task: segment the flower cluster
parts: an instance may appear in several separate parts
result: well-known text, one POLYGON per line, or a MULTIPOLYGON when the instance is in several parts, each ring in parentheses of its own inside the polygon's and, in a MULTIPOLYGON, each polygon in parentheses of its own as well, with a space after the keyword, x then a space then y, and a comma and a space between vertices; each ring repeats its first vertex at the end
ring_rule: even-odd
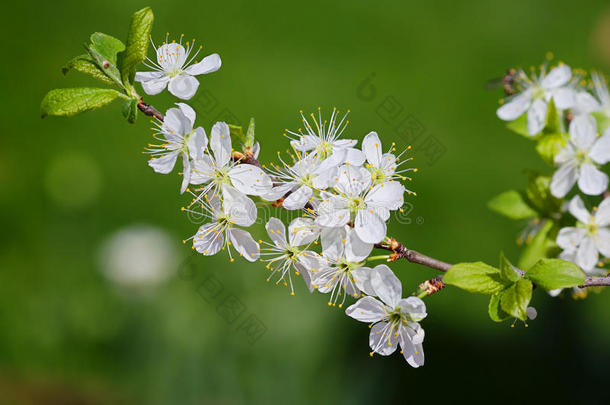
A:
MULTIPOLYGON (((608 177, 606 165, 610 160, 610 97, 604 76, 594 72, 587 80, 587 73, 579 70, 574 71, 567 65, 561 63, 548 71, 545 63, 537 74, 533 67, 530 77, 522 70, 514 70, 510 81, 514 92, 497 111, 498 118, 509 122, 510 128, 537 142, 536 151, 556 169, 548 183, 546 199, 540 193, 530 196, 530 206, 539 206, 535 211, 545 211, 539 207, 551 205, 559 207, 554 213, 545 212, 541 216, 554 224, 548 235, 557 235, 551 241, 562 250, 558 257, 574 262, 590 275, 604 274, 608 271, 603 268, 610 258, 610 202, 608 198, 608 177), (585 207, 585 201, 593 206, 591 214, 585 207), (607 259, 600 261, 600 254, 607 259), (537 197, 540 201, 531 201, 537 197)), ((541 223, 537 216, 536 225, 541 223)))
MULTIPOLYGON (((145 152, 151 155, 149 164, 157 174, 171 173, 179 156, 183 164, 181 193, 188 192, 193 198, 183 210, 207 220, 190 239, 194 250, 208 257, 225 250, 232 262, 237 255, 251 262, 260 260, 271 273, 267 279, 288 286, 293 295, 295 279, 302 278, 309 290, 328 295, 328 305, 342 307, 348 299, 360 299, 346 310, 349 316, 372 324, 370 339, 371 354, 391 355, 398 343, 408 364, 417 367, 423 364, 423 331, 418 322, 426 316, 425 305, 419 297, 402 298, 402 286, 388 266, 367 267, 367 262, 389 256, 370 257, 374 245, 388 240, 387 224, 392 212, 401 209, 405 193, 412 194, 402 183, 417 169, 403 166, 412 159, 395 153, 395 145, 384 151, 380 137, 374 131, 364 137, 361 148, 357 147, 358 140, 341 138, 348 125, 347 114, 342 115, 335 108, 326 121, 320 111, 307 117, 301 112, 302 128, 284 134, 290 141, 290 159, 283 159, 278 152, 279 163, 265 167, 258 163, 259 144, 252 137, 242 145, 241 151, 234 150, 230 125, 218 121, 211 129, 209 139, 204 128, 195 125, 196 113, 188 104, 178 103, 167 111, 163 120, 157 120, 154 137, 158 142, 147 146, 145 152), (270 241, 255 240, 249 230, 257 220, 257 205, 253 198, 302 213, 285 225, 279 218, 270 218, 265 225, 270 241)), ((180 98, 189 99, 194 95, 198 84, 192 76, 213 71, 220 67, 220 58, 215 54, 188 68, 191 46, 183 47, 180 42, 161 45, 157 50, 157 72, 139 73, 135 76, 148 94, 160 93, 168 83, 169 92, 180 98)))

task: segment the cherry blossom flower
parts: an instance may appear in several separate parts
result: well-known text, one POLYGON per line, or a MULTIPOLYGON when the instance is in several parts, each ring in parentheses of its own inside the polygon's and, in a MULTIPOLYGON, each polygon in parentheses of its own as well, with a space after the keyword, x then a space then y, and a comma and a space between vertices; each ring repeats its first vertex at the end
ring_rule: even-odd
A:
POLYGON ((412 157, 401 161, 400 158, 410 147, 397 156, 390 152, 394 150, 394 142, 389 152, 383 153, 382 150, 381 142, 376 132, 371 132, 365 136, 362 142, 362 150, 368 163, 366 167, 370 173, 373 184, 377 184, 393 180, 411 180, 411 178, 403 175, 408 172, 417 172, 417 168, 408 168, 396 171, 400 165, 412 160, 412 157))
POLYGON ((610 130, 606 130, 603 136, 597 138, 597 126, 594 118, 589 115, 575 117, 569 126, 570 139, 568 143, 555 157, 555 163, 560 167, 553 175, 550 187, 551 192, 555 197, 562 198, 571 190, 576 182, 582 192, 589 195, 599 195, 607 189, 608 183, 608 176, 598 169, 598 165, 602 165, 610 161, 610 130))
POLYGON ((367 243, 379 243, 386 235, 386 226, 385 221, 389 220, 390 210, 398 210, 403 203, 404 186, 398 182, 392 181, 382 183, 372 186, 370 177, 366 169, 355 167, 351 165, 344 165, 339 168, 334 187, 336 194, 328 192, 322 192, 322 201, 316 211, 318 215, 316 219, 317 224, 324 227, 341 227, 350 221, 354 221, 354 228, 360 239, 367 243))
POLYGON ((546 74, 546 66, 542 66, 539 76, 534 73, 531 79, 521 70, 516 74, 516 81, 522 87, 522 92, 514 96, 497 110, 497 116, 504 121, 512 121, 527 113, 527 127, 529 135, 533 136, 539 133, 545 126, 548 104, 551 98, 558 109, 563 110, 572 107, 575 102, 575 91, 572 87, 567 85, 572 77, 572 71, 568 66, 562 64, 552 69, 546 74))
POLYGON ((376 353, 386 356, 392 354, 400 344, 402 354, 410 366, 417 367, 424 365, 424 356, 422 344, 425 336, 424 331, 418 322, 427 316, 425 304, 421 299, 414 297, 402 298, 402 286, 400 281, 386 265, 378 265, 372 273, 371 280, 372 288, 379 299, 369 296, 363 297, 345 310, 347 315, 361 322, 372 323, 369 339, 371 354, 376 353))
POLYGON ((213 54, 204 58, 198 63, 191 64, 198 54, 202 47, 200 46, 196 52, 192 54, 195 40, 186 43, 186 48, 182 44, 182 35, 179 42, 163 43, 159 48, 155 48, 157 58, 156 62, 148 58, 145 65, 154 71, 148 72, 137 72, 134 79, 141 83, 145 92, 150 95, 156 95, 168 87, 169 92, 180 99, 189 100, 196 92, 200 83, 194 76, 216 72, 221 66, 221 60, 218 54, 213 54))
POLYGON ((310 292, 314 289, 311 282, 311 273, 303 263, 306 257, 316 255, 316 253, 307 249, 318 237, 320 231, 310 218, 296 218, 289 225, 287 238, 285 225, 278 219, 273 217, 266 223, 266 229, 272 243, 260 241, 259 242, 267 246, 261 250, 261 261, 266 262, 266 268, 272 272, 266 281, 270 281, 275 274, 280 274, 276 284, 282 282, 286 285, 290 285, 291 295, 294 295, 294 290, 292 278, 292 270, 298 275, 302 276, 310 292))
POLYGON ((585 207, 581 197, 577 195, 569 202, 569 211, 579 222, 576 227, 567 227, 560 230, 556 242, 564 250, 563 257, 576 263, 586 272, 591 272, 595 267, 598 262, 599 253, 610 258, 610 199, 604 199, 594 214, 590 214, 585 207))
POLYGON ((158 140, 162 142, 161 144, 149 144, 145 152, 151 154, 151 158, 148 163, 156 173, 167 174, 172 171, 179 155, 181 154, 184 168, 181 192, 182 194, 190 182, 191 168, 190 160, 202 158, 204 149, 206 148, 208 141, 204 129, 200 127, 193 128, 196 116, 196 114, 192 108, 186 104, 182 103, 177 103, 179 108, 171 108, 166 112, 164 121, 155 123, 159 131, 153 135, 158 140))
POLYGON ((228 247, 229 258, 233 261, 231 246, 247 260, 253 262, 259 259, 260 248, 248 232, 235 226, 248 227, 255 222, 257 214, 256 206, 253 201, 228 184, 223 189, 223 196, 222 201, 215 197, 200 203, 206 214, 212 221, 201 226, 195 235, 187 240, 193 239, 193 248, 198 252, 206 256, 211 256, 228 247))
POLYGON ((317 119, 314 114, 310 115, 315 128, 313 128, 305 117, 302 111, 300 112, 305 129, 305 134, 300 128, 298 132, 285 131, 295 137, 291 139, 291 145, 295 150, 303 152, 312 151, 311 154, 321 160, 329 159, 337 165, 347 163, 358 166, 362 165, 364 161, 364 155, 360 150, 353 148, 357 144, 357 140, 349 139, 339 139, 349 122, 346 120, 347 114, 337 123, 338 117, 338 111, 334 109, 328 122, 323 119, 319 108, 317 119))

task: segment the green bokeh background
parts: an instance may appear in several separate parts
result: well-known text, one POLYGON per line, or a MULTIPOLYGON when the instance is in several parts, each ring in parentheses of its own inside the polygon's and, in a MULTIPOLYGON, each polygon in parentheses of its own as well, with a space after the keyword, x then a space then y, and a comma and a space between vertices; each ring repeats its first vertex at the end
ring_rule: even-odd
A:
MULTIPOLYGON (((1 18, 6 58, 0 67, 3 79, 0 162, 0 404, 243 404, 413 403, 425 400, 523 402, 535 399, 600 403, 610 398, 605 386, 610 358, 610 294, 590 294, 587 300, 552 299, 537 290, 532 301, 540 316, 528 326, 494 323, 487 318, 487 297, 469 295, 452 287, 426 300, 429 316, 424 322, 426 365, 412 370, 400 355, 368 357, 368 327, 327 306, 325 296, 309 294, 299 282, 295 298, 286 289, 266 282, 263 265, 195 255, 179 242, 197 229, 179 210, 186 198, 178 196, 179 177, 153 174, 140 150, 151 140, 148 119, 129 125, 122 118, 119 103, 71 119, 39 118, 39 101, 50 88, 91 85, 95 82, 75 72, 63 78, 59 67, 80 52, 90 33, 98 30, 125 39, 131 13, 149 4, 156 14, 153 36, 158 43, 166 33, 198 38, 206 53, 219 52, 224 64, 219 72, 201 78, 200 96, 192 101, 206 130, 226 110, 244 123, 254 115, 263 149, 261 160, 267 162, 288 145, 282 131, 299 127, 298 110, 351 109, 348 136, 359 139, 373 129, 387 142, 407 143, 377 110, 391 96, 425 128, 421 140, 433 135, 447 150, 435 164, 414 145, 414 164, 420 169, 412 183, 410 223, 391 221, 388 231, 413 248, 450 262, 481 260, 495 264, 501 249, 515 261, 520 251, 514 240, 521 227, 486 210, 485 202, 503 190, 525 186, 524 168, 547 170, 526 139, 508 132, 494 114, 501 91, 485 91, 485 82, 512 66, 539 64, 548 50, 574 67, 607 69, 595 35, 608 7, 607 1, 416 2, 324 1, 139 2, 110 0, 105 2, 15 2, 1 18), (114 231, 135 224, 146 224, 162 228, 175 242, 180 261, 191 256, 189 278, 179 271, 157 288, 144 291, 118 287, 99 272, 99 245, 114 231), (210 275, 224 284, 224 294, 236 296, 250 314, 255 314, 268 328, 255 344, 217 313, 218 302, 206 302, 197 288, 210 275), (217 107, 208 111, 201 93, 214 97, 217 107)), ((413 264, 397 263, 392 266, 409 293, 435 272, 413 264)), ((165 94, 145 99, 163 111, 176 100, 165 94)))

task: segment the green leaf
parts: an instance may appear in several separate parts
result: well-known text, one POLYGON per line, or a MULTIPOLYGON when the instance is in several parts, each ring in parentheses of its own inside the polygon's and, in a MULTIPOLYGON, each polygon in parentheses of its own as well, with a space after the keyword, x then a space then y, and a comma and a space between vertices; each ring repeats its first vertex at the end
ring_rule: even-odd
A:
POLYGON ((519 134, 524 136, 529 139, 532 139, 532 136, 528 134, 527 125, 527 114, 523 114, 523 115, 516 119, 506 124, 507 128, 519 134))
POLYGON ((509 318, 511 316, 505 312, 500 306, 501 298, 503 294, 501 292, 491 296, 488 308, 488 312, 491 319, 496 322, 501 322, 509 318))
POLYGON ((101 107, 111 102, 121 94, 115 90, 96 88, 69 88, 65 89, 53 89, 43 98, 41 105, 42 118, 48 115, 63 116, 73 116, 79 113, 101 107))
POLYGON ((552 256, 556 253, 557 247, 553 234, 555 230, 553 221, 548 220, 544 224, 530 243, 524 249, 517 266, 522 269, 526 269, 531 267, 542 258, 546 258, 552 256))
POLYGON ((546 163, 550 165, 554 165, 554 160, 556 155, 565 147, 567 143, 569 138, 569 134, 559 133, 548 133, 550 134, 545 134, 540 137, 536 146, 536 150, 546 163))
POLYGON ((103 55, 96 50, 96 48, 90 46, 85 48, 92 59, 98 67, 100 69, 117 84, 120 86, 123 86, 119 71, 116 66, 103 55))
POLYGON ((509 261, 501 251, 500 258, 500 273, 503 280, 507 283, 511 283, 515 282, 520 279, 520 276, 509 261))
POLYGON ((145 60, 147 53, 148 44, 154 18, 152 10, 147 7, 136 12, 132 17, 125 50, 121 55, 119 64, 122 79, 125 84, 131 84, 134 78, 136 65, 145 60))
POLYGON ((528 318, 526 313, 528 305, 531 299, 532 291, 533 286, 531 280, 521 279, 515 283, 506 289, 506 290, 502 295, 500 299, 501 309, 510 315, 524 321, 528 318))
POLYGON ((138 100, 136 99, 131 99, 133 100, 129 100, 124 103, 122 112, 124 117, 126 118, 129 123, 135 123, 137 118, 138 104, 138 100))
POLYGON ((592 114, 596 120, 597 121, 598 131, 601 135, 606 129, 610 128, 610 115, 604 111, 600 111, 598 112, 593 112, 592 114))
POLYGON ((89 75, 108 84, 114 84, 114 81, 101 70, 89 55, 85 54, 76 57, 67 63, 62 69, 62 73, 65 75, 71 70, 75 70, 89 75))
POLYGON ((125 46, 122 41, 109 35, 98 32, 94 32, 90 37, 91 43, 89 47, 95 49, 104 59, 108 61, 112 64, 116 66, 117 64, 117 54, 125 50, 125 46))
POLYGON ((553 100, 552 97, 548 104, 547 110, 546 123, 542 133, 547 134, 554 134, 564 132, 563 124, 562 120, 564 115, 558 111, 553 100))
POLYGON ((562 200, 555 197, 551 194, 550 189, 551 177, 547 176, 542 176, 532 171, 529 176, 528 186, 526 192, 529 205, 531 206, 542 215, 547 216, 559 212, 562 204, 562 200))
POLYGON ((451 267, 443 277, 443 281, 447 284, 453 285, 470 292, 485 294, 494 294, 502 290, 507 284, 501 278, 500 271, 497 269, 482 262, 477 262, 473 263, 460 263, 451 267))
POLYGON ((539 286, 548 291, 561 288, 567 288, 582 285, 586 278, 585 273, 575 264, 571 262, 559 259, 541 259, 530 269, 525 273, 525 277, 529 279, 539 286))
POLYGON ((245 140, 244 145, 247 148, 252 148, 254 144, 255 138, 255 119, 252 117, 250 120, 245 140))
POLYGON ((537 213, 526 203, 520 193, 514 190, 510 190, 500 194, 489 201, 487 205, 489 209, 509 218, 517 220, 536 217, 537 213))

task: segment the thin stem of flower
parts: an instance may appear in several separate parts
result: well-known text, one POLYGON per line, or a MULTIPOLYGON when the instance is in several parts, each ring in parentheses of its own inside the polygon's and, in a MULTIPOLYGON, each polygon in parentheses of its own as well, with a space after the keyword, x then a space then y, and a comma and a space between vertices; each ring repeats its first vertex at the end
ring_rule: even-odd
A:
POLYGON ((390 256, 391 255, 380 255, 378 256, 372 256, 367 258, 366 261, 366 262, 378 260, 389 260, 390 256))

